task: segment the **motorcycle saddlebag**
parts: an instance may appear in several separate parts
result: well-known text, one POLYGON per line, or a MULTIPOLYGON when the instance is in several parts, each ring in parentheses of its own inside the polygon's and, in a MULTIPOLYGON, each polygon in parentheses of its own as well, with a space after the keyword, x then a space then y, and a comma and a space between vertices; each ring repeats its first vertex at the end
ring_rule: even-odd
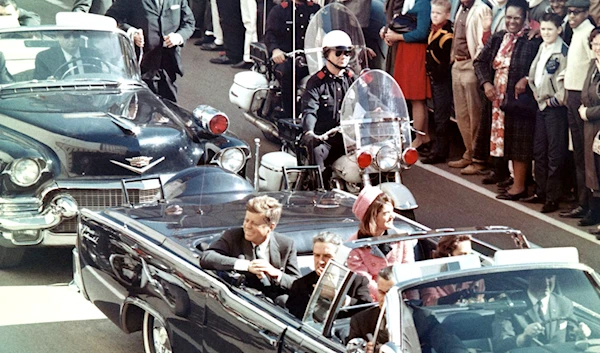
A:
POLYGON ((234 77, 234 81, 229 92, 229 98, 231 102, 247 112, 257 109, 256 104, 253 108, 253 102, 260 102, 266 95, 266 91, 268 88, 268 81, 262 74, 252 71, 245 71, 237 73, 234 77))
POLYGON ((268 63, 270 56, 268 52, 267 48, 265 44, 260 42, 254 42, 250 43, 250 56, 253 61, 262 64, 266 65, 268 63))

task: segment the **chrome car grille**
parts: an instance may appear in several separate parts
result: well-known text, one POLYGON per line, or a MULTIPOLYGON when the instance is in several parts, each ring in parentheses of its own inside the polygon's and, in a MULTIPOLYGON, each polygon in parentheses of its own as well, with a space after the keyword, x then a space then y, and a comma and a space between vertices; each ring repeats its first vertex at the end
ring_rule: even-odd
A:
MULTIPOLYGON (((95 190, 71 190, 65 191, 69 194, 76 200, 80 208, 84 207, 94 211, 101 210, 108 207, 115 207, 125 205, 125 199, 121 189, 97 189, 95 190)), ((145 190, 131 189, 128 190, 129 201, 134 204, 147 203, 156 201, 160 195, 160 190, 159 188, 145 190)), ((50 230, 52 233, 75 233, 77 228, 77 219, 75 218, 63 222, 50 230)))

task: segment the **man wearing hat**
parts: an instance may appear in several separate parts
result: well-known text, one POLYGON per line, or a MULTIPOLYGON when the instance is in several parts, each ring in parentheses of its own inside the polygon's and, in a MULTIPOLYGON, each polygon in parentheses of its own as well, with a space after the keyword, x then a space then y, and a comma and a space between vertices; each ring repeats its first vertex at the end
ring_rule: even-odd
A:
MULTIPOLYGON (((564 86, 567 91, 568 122, 572 140, 577 184, 578 205, 574 209, 560 213, 560 217, 577 218, 584 218, 588 213, 591 196, 589 190, 585 185, 584 139, 583 132, 583 121, 580 117, 578 110, 581 105, 581 92, 589 64, 594 57, 589 45, 589 36, 594 27, 588 18, 590 4, 589 0, 570 0, 566 3, 567 11, 567 19, 573 33, 567 57, 567 63, 565 73, 564 86)), ((582 220, 580 225, 591 225, 586 221, 582 220)))

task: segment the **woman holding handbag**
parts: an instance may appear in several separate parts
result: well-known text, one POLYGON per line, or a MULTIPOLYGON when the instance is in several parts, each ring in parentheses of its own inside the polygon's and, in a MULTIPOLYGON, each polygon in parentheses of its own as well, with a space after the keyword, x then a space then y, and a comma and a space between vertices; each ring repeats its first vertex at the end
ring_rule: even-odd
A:
POLYGON ((487 99, 492 102, 492 119, 490 145, 490 156, 512 161, 514 170, 514 182, 511 188, 497 195, 497 199, 516 201, 527 196, 526 182, 527 170, 533 158, 533 141, 537 104, 528 85, 528 75, 530 67, 537 54, 541 38, 528 39, 527 13, 528 7, 526 0, 509 0, 507 4, 505 19, 506 30, 497 32, 488 40, 480 53, 474 61, 475 73, 487 99))
POLYGON ((386 70, 395 78, 402 90, 406 100, 411 102, 412 110, 412 117, 414 121, 414 127, 418 130, 425 132, 425 136, 418 134, 412 145, 423 152, 424 148, 418 148, 427 146, 431 139, 427 132, 428 112, 426 104, 426 99, 431 97, 431 89, 425 66, 427 42, 427 38, 430 27, 430 15, 431 9, 430 0, 387 0, 385 8, 388 26, 382 28, 380 32, 381 36, 390 47, 386 62, 386 70))

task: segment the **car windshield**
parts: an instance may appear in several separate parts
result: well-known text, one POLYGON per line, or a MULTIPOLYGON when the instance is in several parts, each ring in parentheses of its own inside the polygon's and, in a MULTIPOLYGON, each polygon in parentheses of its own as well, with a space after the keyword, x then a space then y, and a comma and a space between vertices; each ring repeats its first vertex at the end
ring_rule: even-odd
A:
POLYGON ((0 32, 0 87, 4 88, 11 85, 40 81, 48 85, 55 81, 63 85, 67 80, 70 84, 92 80, 115 81, 138 79, 138 71, 132 46, 126 36, 122 33, 114 31, 88 30, 46 30, 38 29, 29 31, 0 32))
POLYGON ((540 352, 539 347, 544 346, 551 351, 569 352, 575 350, 575 342, 584 342, 588 345, 600 345, 600 298, 598 285, 589 273, 578 269, 553 268, 515 271, 505 271, 443 279, 409 288, 399 293, 404 300, 401 308, 411 313, 415 323, 399 325, 405 328, 412 325, 417 328, 420 344, 435 346, 441 336, 446 343, 456 339, 467 348, 485 352, 540 352), (425 330, 436 331, 436 338, 429 337, 425 330), (420 296, 418 300, 414 299, 415 295, 420 296))

